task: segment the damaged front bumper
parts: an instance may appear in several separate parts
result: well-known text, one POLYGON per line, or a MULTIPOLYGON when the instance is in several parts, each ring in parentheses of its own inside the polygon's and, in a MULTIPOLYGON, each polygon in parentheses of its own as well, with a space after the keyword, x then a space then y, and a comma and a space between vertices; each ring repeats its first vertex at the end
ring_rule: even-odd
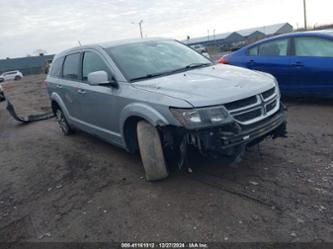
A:
POLYGON ((193 135, 199 139, 200 143, 199 148, 205 151, 212 151, 217 152, 222 154, 231 155, 239 151, 239 147, 249 146, 254 145, 262 141, 264 138, 269 137, 275 138, 280 137, 286 137, 287 132, 286 127, 286 115, 284 110, 280 108, 280 111, 268 118, 251 126, 242 126, 235 122, 226 126, 206 131, 200 131, 193 135))
POLYGON ((233 121, 222 126, 195 130, 187 130, 177 128, 172 132, 175 142, 181 145, 180 148, 185 144, 195 146, 203 155, 211 154, 225 156, 237 156, 244 152, 245 148, 259 143, 267 137, 277 138, 278 137, 286 137, 287 133, 286 124, 287 124, 286 109, 281 103, 280 109, 274 114, 263 120, 250 125, 242 125, 235 121, 233 121))

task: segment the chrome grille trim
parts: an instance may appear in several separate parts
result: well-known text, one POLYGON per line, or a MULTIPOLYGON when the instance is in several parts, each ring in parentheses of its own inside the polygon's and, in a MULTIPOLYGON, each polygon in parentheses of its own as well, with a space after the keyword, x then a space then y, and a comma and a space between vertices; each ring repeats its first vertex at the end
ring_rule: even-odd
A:
POLYGON ((234 120, 243 125, 249 125, 262 120, 270 116, 276 112, 277 112, 280 107, 280 101, 278 93, 274 87, 274 91, 272 91, 273 89, 270 89, 257 95, 255 95, 258 101, 254 104, 249 105, 241 108, 235 109, 228 109, 229 112, 234 119, 234 120), (244 116, 248 114, 248 117, 251 112, 252 112, 259 109, 261 110, 260 114, 256 117, 246 120, 239 120, 239 116, 244 115, 244 116), (268 106, 272 104, 272 103, 276 102, 276 104, 272 110, 267 111, 268 106), (264 93, 266 97, 266 98, 263 97, 264 93), (272 92, 271 94, 269 93, 272 92))
POLYGON ((258 95, 255 96, 257 100, 256 103, 243 107, 235 109, 227 109, 234 113, 235 112, 237 112, 248 109, 252 107, 258 106, 260 103, 260 99, 258 95))
POLYGON ((276 93, 276 88, 274 88, 276 87, 272 88, 262 93, 261 94, 261 95, 265 101, 268 101, 275 97, 276 93), (267 97, 264 96, 268 95, 267 96, 267 97))

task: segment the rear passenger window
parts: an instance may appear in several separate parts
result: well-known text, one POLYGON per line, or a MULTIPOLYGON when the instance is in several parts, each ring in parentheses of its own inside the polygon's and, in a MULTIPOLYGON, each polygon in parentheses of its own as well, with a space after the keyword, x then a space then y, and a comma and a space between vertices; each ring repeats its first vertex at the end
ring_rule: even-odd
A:
POLYGON ((251 56, 287 56, 288 54, 288 39, 278 39, 280 40, 276 40, 263 43, 259 45, 248 50, 248 54, 251 56))
POLYGON ((287 56, 288 50, 288 39, 283 39, 279 40, 276 40, 261 44, 258 51, 259 56, 287 56))
POLYGON ((61 77, 61 73, 62 67, 63 58, 59 58, 55 60, 52 64, 51 70, 50 72, 50 76, 55 77, 61 77))
POLYGON ((295 38, 295 55, 298 56, 303 56, 322 57, 333 57, 333 41, 327 40, 321 38, 311 37, 301 37, 299 38, 295 38))
POLYGON ((258 47, 256 47, 258 46, 254 47, 248 50, 249 57, 250 56, 257 56, 258 54, 258 47))
POLYGON ((65 61, 63 67, 63 77, 66 79, 77 80, 79 77, 78 69, 79 69, 80 54, 78 53, 74 54, 72 54, 65 57, 65 61))
POLYGON ((82 71, 83 81, 87 81, 88 79, 88 74, 94 72, 99 71, 103 71, 107 72, 110 77, 110 75, 109 70, 106 64, 99 55, 93 52, 85 52, 84 54, 82 71))

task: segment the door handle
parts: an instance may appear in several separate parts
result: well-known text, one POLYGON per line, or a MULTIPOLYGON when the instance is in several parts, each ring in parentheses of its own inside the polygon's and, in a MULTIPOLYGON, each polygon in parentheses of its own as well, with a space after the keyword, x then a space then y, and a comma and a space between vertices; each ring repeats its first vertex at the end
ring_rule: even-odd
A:
POLYGON ((296 63, 292 63, 291 66, 294 67, 303 67, 304 66, 303 63, 299 62, 294 62, 296 63))
POLYGON ((80 94, 86 94, 86 91, 82 89, 79 89, 78 92, 80 94))
POLYGON ((255 65, 257 63, 253 60, 250 60, 248 63, 248 65, 252 66, 250 65, 255 65))
POLYGON ((63 88, 62 85, 58 84, 57 87, 58 88, 63 88))

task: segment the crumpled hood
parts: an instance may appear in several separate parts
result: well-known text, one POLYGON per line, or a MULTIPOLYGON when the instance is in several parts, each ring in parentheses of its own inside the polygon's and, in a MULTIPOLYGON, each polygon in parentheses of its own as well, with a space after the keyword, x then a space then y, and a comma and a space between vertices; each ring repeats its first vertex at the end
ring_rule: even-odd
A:
POLYGON ((226 65, 217 64, 209 67, 192 70, 163 77, 133 83, 133 86, 140 89, 158 93, 179 99, 183 99, 191 104, 195 107, 215 105, 227 103, 255 95, 267 90, 275 86, 274 78, 266 74, 249 70, 243 68, 226 65))

